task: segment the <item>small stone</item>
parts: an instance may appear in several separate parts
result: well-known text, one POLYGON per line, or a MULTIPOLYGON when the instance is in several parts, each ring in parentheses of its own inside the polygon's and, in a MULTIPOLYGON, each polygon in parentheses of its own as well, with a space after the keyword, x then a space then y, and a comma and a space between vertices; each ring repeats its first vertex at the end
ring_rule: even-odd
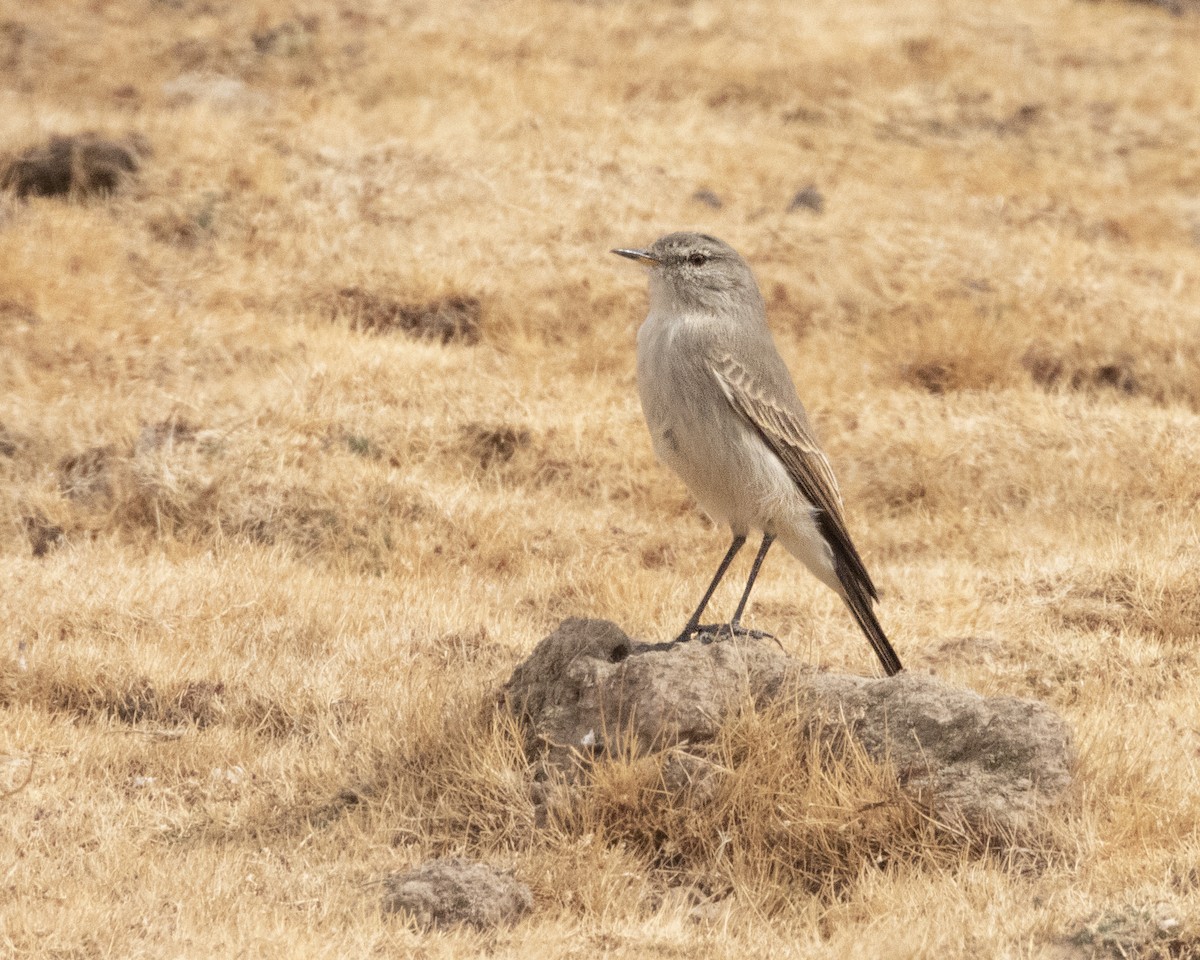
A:
POLYGON ((429 861, 411 870, 393 875, 387 881, 389 891, 383 905, 385 912, 404 913, 423 929, 444 929, 460 925, 482 930, 515 922, 532 909, 533 897, 529 887, 513 878, 511 874, 484 863, 461 858, 443 858, 429 861))
POLYGON ((719 196, 711 189, 703 188, 693 193, 692 198, 695 201, 715 209, 722 209, 723 203, 719 196))
POLYGON ((793 197, 788 207, 788 212, 793 212, 799 209, 807 209, 819 215, 824 211, 825 199, 816 186, 811 184, 797 192, 793 197))

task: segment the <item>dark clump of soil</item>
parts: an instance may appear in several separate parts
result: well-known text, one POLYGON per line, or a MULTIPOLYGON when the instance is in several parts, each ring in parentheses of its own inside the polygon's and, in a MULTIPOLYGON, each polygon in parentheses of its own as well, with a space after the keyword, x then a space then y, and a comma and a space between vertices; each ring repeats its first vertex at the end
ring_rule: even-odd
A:
POLYGON ((955 371, 945 364, 934 361, 929 363, 910 365, 906 370, 907 378, 912 382, 932 394, 943 394, 954 385, 955 377, 955 371))
POLYGON ((285 56, 294 56, 310 49, 320 26, 319 17, 308 16, 293 20, 287 20, 272 27, 254 32, 251 39, 256 51, 261 54, 273 54, 285 56))
POLYGON ((15 457, 23 444, 23 439, 20 434, 15 433, 2 423, 0 423, 0 457, 11 459, 15 457))
POLYGON ((109 140, 92 133, 73 135, 55 135, 44 145, 31 147, 0 167, 0 186, 14 191, 18 197, 84 197, 110 194, 139 170, 141 157, 149 152, 147 145, 139 138, 134 137, 124 141, 109 140))
POLYGON ((40 318, 34 309, 21 301, 10 298, 0 298, 0 321, 11 325, 23 324, 31 326, 40 323, 40 318))
POLYGON ((1136 375, 1134 359, 1127 355, 1121 355, 1103 362, 1072 362, 1042 344, 1034 344, 1023 355, 1022 364, 1034 382, 1045 388, 1065 387, 1074 390, 1086 390, 1100 388, 1117 390, 1128 395, 1137 395, 1143 393, 1143 386, 1136 375))
POLYGON ((481 301, 477 297, 457 295, 444 297, 422 304, 405 303, 389 295, 357 287, 339 289, 331 299, 331 311, 335 317, 347 317, 353 329, 378 333, 400 331, 418 338, 435 340, 445 344, 454 341, 474 343, 480 339, 481 301))
POLYGON ((64 542, 64 530, 56 524, 52 523, 46 515, 40 511, 34 511, 22 517, 21 521, 31 546, 32 556, 37 557, 45 556, 51 550, 64 542))
POLYGON ((1182 16, 1186 14, 1200 14, 1200 0, 1131 0, 1131 2, 1147 6, 1157 7, 1175 16, 1182 16))
POLYGON ((518 450, 528 446, 530 441, 530 432, 526 429, 513 427, 508 425, 490 426, 479 424, 468 424, 462 431, 468 452, 478 463, 484 469, 510 461, 518 450))
MULTIPOLYGON (((326 701, 311 698, 303 702, 254 694, 243 686, 216 679, 197 679, 157 683, 147 676, 110 673, 100 669, 86 670, 33 667, 29 689, 39 706, 73 715, 87 722, 115 721, 130 725, 195 726, 201 728, 225 724, 268 738, 283 737, 308 737, 328 723, 341 723, 349 719, 349 710, 331 711, 326 701)), ((0 688, 0 706, 6 705, 5 691, 0 688)))

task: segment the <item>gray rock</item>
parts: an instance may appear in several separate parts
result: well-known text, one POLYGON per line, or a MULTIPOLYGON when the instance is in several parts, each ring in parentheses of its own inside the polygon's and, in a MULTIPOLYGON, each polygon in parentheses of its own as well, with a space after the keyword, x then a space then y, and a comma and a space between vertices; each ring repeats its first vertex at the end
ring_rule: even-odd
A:
POLYGON ((393 875, 387 879, 388 892, 383 905, 385 911, 406 914, 424 929, 445 928, 462 925, 481 930, 516 921, 532 909, 533 899, 530 889, 507 873, 484 863, 458 858, 443 858, 429 861, 411 870, 393 875))
MULTIPOLYGON (((608 621, 570 619, 542 641, 506 684, 501 698, 524 723, 527 753, 570 777, 585 775, 589 761, 620 742, 642 752, 712 742, 724 721, 749 703, 759 708, 786 696, 810 712, 812 734, 833 744, 856 742, 876 761, 890 763, 906 792, 926 806, 940 822, 1001 843, 1026 835, 1071 782, 1072 749, 1069 727, 1047 705, 1009 697, 986 698, 968 690, 956 689, 931 676, 904 672, 886 680, 819 672, 762 640, 735 640, 677 645, 635 643, 608 621)), ((680 760, 676 749, 666 769, 671 776, 695 780, 695 766, 680 760)))

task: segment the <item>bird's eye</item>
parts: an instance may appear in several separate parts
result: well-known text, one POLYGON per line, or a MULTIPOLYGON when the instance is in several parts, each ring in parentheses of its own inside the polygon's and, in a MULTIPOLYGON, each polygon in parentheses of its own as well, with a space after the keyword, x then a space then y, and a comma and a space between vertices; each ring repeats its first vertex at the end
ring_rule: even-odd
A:
POLYGON ((709 258, 706 254, 700 252, 696 252, 689 255, 687 259, 690 264, 694 266, 700 266, 706 263, 709 258))

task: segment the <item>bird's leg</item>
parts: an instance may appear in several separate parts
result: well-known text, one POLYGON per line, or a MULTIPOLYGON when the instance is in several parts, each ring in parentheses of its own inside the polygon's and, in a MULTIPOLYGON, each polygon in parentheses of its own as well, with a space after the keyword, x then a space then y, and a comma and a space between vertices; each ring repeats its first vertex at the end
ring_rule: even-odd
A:
POLYGON ((744 591, 729 625, 731 633, 736 635, 741 632, 740 621, 748 601, 753 586, 759 573, 762 564, 775 538, 772 534, 764 533, 761 545, 753 563, 744 591))
POLYGON ((734 558, 744 544, 746 539, 744 535, 735 535, 727 552, 720 564, 699 605, 680 634, 674 642, 678 643, 687 641, 698 631, 709 632, 720 627, 722 625, 707 625, 702 628, 699 622, 702 614, 734 558))
POLYGON ((772 534, 764 534, 763 540, 755 559, 744 591, 731 621, 727 624, 715 625, 711 628, 699 627, 699 631, 715 634, 714 639, 718 639, 723 634, 733 637, 746 637, 754 639, 772 639, 779 643, 775 636, 767 632, 745 628, 740 625, 740 620, 747 604, 750 593, 766 555, 775 538, 772 534))

